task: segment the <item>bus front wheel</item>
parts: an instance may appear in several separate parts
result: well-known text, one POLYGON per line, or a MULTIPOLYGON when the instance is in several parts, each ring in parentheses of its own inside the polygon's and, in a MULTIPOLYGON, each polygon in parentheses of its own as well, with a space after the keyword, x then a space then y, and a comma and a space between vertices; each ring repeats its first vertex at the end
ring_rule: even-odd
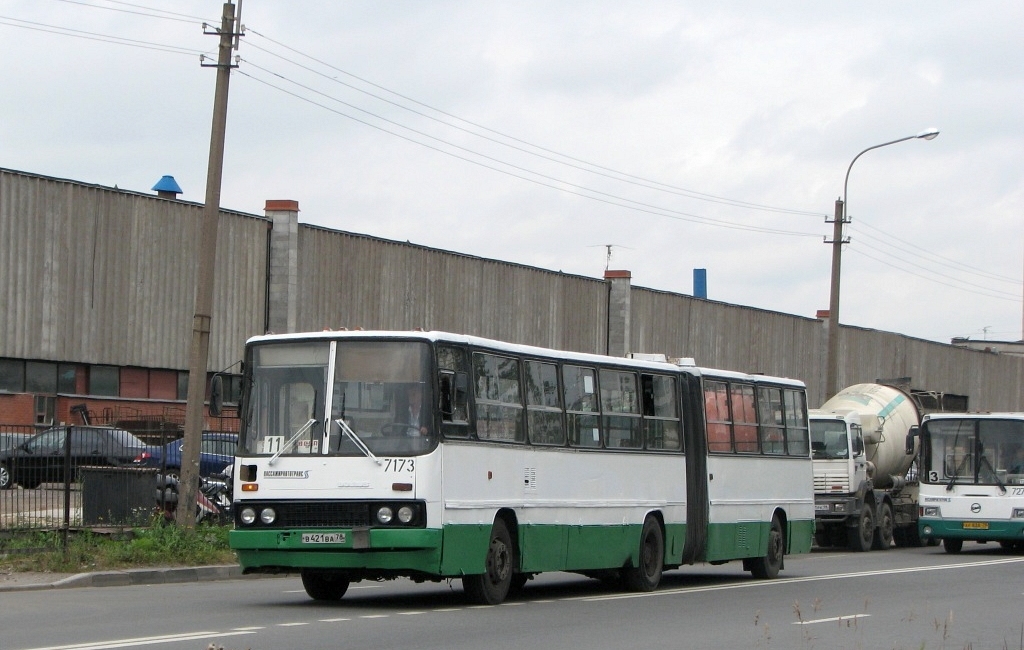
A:
POLYGON ((645 520, 640 537, 639 558, 636 566, 623 569, 623 578, 626 586, 631 590, 647 592, 655 590, 659 584, 663 572, 664 550, 664 537, 659 523, 655 517, 649 515, 645 520))
POLYGON ((315 600, 328 601, 340 600, 346 593, 350 583, 348 578, 337 572, 308 569, 302 569, 301 574, 302 584, 308 596, 315 600))
POLYGON ((963 545, 963 539, 943 539, 943 546, 946 553, 951 554, 957 554, 961 552, 963 545))
POLYGON ((485 560, 485 573, 463 576, 462 580, 465 593, 471 601, 479 604, 496 605, 504 601, 509 593, 513 579, 515 563, 514 550, 507 526, 503 520, 499 518, 494 521, 490 536, 490 541, 485 560))

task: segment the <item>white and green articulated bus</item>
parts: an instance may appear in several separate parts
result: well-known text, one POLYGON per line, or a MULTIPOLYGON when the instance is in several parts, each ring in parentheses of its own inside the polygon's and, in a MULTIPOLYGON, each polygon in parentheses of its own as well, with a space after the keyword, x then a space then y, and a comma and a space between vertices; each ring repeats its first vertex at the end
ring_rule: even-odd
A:
POLYGON ((235 524, 229 539, 245 573, 297 572, 312 599, 341 599, 351 582, 407 577, 416 581, 460 579, 471 601, 495 605, 537 573, 568 570, 640 591, 655 590, 665 570, 699 562, 718 564, 739 559, 756 578, 775 578, 787 554, 809 552, 814 528, 813 482, 804 384, 798 381, 654 361, 557 351, 440 332, 344 331, 255 337, 246 343, 240 445, 234 468, 235 524))
POLYGON ((1024 550, 1024 413, 934 413, 924 416, 920 427, 921 445, 921 469, 919 499, 919 533, 923 538, 941 539, 947 553, 960 553, 965 541, 997 542, 1007 549, 1024 550))

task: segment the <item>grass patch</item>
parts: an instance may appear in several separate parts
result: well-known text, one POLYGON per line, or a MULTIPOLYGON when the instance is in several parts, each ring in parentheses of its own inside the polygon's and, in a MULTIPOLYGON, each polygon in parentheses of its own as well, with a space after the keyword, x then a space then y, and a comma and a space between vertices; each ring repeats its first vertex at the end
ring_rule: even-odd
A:
POLYGON ((0 538, 0 572, 20 572, 33 571, 69 573, 144 567, 194 566, 232 564, 238 560, 228 546, 228 533, 230 526, 200 525, 193 529, 158 524, 154 526, 126 529, 114 534, 103 534, 87 531, 69 532, 66 550, 62 548, 60 532, 40 531, 0 538))

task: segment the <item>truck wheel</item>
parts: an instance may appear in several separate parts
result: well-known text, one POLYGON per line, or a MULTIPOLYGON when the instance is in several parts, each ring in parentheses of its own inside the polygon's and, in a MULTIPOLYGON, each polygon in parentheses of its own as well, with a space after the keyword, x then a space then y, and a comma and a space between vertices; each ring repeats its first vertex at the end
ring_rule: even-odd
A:
POLYGON ((848 537, 848 547, 852 550, 858 552, 865 552, 870 550, 874 541, 875 525, 873 512, 869 505, 865 505, 862 510, 856 527, 847 529, 848 537))
POLYGON ((884 501, 880 506, 878 514, 878 526, 875 532, 872 547, 875 550, 888 550, 891 546, 893 542, 894 530, 894 520, 891 506, 884 501))
POLYGON ((963 539, 943 539, 943 545, 944 549, 947 554, 957 554, 961 552, 963 544, 963 539))

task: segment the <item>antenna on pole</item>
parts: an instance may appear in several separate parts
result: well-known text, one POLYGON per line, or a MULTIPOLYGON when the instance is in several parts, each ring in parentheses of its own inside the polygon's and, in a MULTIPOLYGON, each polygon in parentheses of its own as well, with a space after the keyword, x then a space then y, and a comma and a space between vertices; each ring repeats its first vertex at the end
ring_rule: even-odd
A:
POLYGON ((587 247, 604 247, 606 250, 606 258, 605 271, 609 270, 613 252, 613 248, 619 248, 632 250, 632 248, 620 245, 612 244, 602 244, 598 245, 591 245, 587 247))

